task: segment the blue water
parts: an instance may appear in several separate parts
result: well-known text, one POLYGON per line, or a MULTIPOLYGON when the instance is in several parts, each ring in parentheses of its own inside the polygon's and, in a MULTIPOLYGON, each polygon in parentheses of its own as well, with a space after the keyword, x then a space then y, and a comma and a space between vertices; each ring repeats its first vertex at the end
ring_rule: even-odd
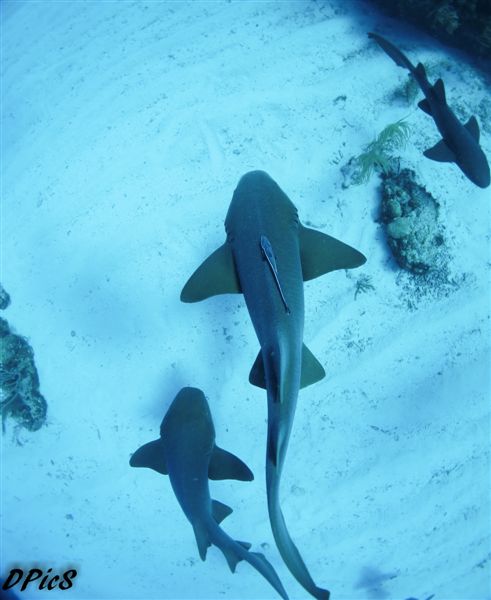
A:
POLYGON ((267 582, 243 562, 232 575, 220 551, 211 547, 201 563, 194 535, 165 476, 128 466, 129 457, 139 446, 158 437, 161 419, 179 389, 188 385, 201 388, 209 400, 219 445, 241 457, 255 473, 254 482, 210 481, 211 496, 235 509, 222 526, 234 539, 247 540, 272 563, 292 599, 308 597, 283 564, 270 531, 265 497, 266 393, 247 382, 259 347, 242 295, 220 296, 195 304, 180 303, 179 292, 195 268, 226 239, 223 222, 239 177, 253 168, 268 171, 295 204, 302 223, 349 243, 367 256, 367 264, 355 271, 338 271, 305 284, 305 342, 327 371, 326 379, 300 392, 282 483, 282 507, 292 536, 317 584, 330 589, 333 599, 491 600, 490 491, 490 194, 469 182, 455 165, 431 162, 421 153, 441 139, 432 119, 416 108, 421 94, 408 103, 396 93, 409 79, 365 34, 374 30, 391 39, 414 61, 434 65, 430 79, 444 78, 448 100, 461 122, 476 114, 484 152, 491 157, 491 96, 488 78, 472 60, 409 25, 393 20, 363 2, 252 1, 240 2, 2 2, 1 282, 12 298, 2 317, 32 345, 42 393, 48 404, 46 425, 31 433, 7 417, 2 438, 2 523, 0 575, 5 579, 14 568, 58 575, 76 569, 71 589, 38 590, 40 579, 20 592, 20 583, 12 588, 20 598, 129 599, 263 599, 277 597, 267 582), (380 219, 380 177, 374 173, 366 185, 344 185, 342 168, 388 125, 406 116, 411 132, 407 145, 398 151, 402 167, 414 169, 421 184, 437 199, 448 252, 448 272, 439 286, 402 271, 391 254, 380 219))

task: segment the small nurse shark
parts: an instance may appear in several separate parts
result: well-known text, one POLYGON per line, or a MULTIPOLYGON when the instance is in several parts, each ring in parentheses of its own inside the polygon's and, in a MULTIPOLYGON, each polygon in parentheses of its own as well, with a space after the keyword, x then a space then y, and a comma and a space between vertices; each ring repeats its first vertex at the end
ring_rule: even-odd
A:
POLYGON ((448 105, 446 99, 443 79, 438 79, 434 85, 429 84, 424 66, 420 63, 415 67, 404 54, 386 39, 374 33, 369 33, 368 36, 376 41, 381 48, 391 57, 398 66, 408 69, 414 77, 426 97, 417 104, 421 109, 433 118, 442 138, 436 145, 423 152, 426 157, 439 162, 455 162, 469 180, 481 188, 487 188, 490 184, 490 168, 484 152, 479 145, 480 133, 479 126, 475 117, 470 117, 466 124, 462 125, 448 105))
POLYGON ((282 558, 299 583, 317 599, 329 599, 329 592, 315 584, 288 532, 279 504, 280 479, 294 417, 299 389, 321 380, 325 375, 324 369, 303 342, 304 312, 303 282, 334 270, 358 267, 366 261, 365 257, 355 249, 325 234, 303 226, 299 220, 296 207, 274 181, 263 171, 252 171, 242 177, 234 193, 225 222, 227 238, 224 244, 206 259, 190 278, 182 290, 181 301, 195 302, 217 294, 232 293, 243 293, 261 348, 251 371, 249 379, 251 383, 267 390, 268 410, 268 423, 266 469, 268 508, 273 534, 282 558))
POLYGON ((172 487, 180 505, 193 527, 201 559, 205 561, 208 547, 212 544, 218 547, 223 553, 232 572, 234 572, 238 562, 244 560, 248 562, 265 577, 283 599, 289 599, 273 567, 262 554, 249 551, 250 544, 233 540, 218 525, 233 511, 229 506, 211 499, 208 480, 235 479, 248 482, 254 478, 249 468, 236 456, 218 447, 215 443, 215 431, 209 407, 203 392, 199 389, 187 387, 182 389, 174 399, 162 422, 160 429, 160 438, 142 446, 131 456, 130 465, 134 467, 148 467, 162 474, 169 475, 172 487))

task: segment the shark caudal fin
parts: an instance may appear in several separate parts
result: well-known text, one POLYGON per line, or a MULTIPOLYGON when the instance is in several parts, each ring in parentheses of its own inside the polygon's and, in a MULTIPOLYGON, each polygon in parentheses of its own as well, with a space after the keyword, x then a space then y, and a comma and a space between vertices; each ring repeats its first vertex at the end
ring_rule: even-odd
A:
POLYGON ((366 262, 366 257, 356 249, 328 235, 316 230, 301 225, 299 232, 301 262, 304 282, 310 280, 332 271, 340 269, 349 269, 358 267, 362 265, 366 262))
POLYGON ((254 475, 247 465, 235 455, 215 445, 210 459, 208 475, 209 479, 216 480, 233 479, 243 481, 251 481, 254 479, 254 475))
POLYGON ((219 548, 222 552, 232 573, 235 573, 237 564, 242 561, 246 561, 258 571, 270 584, 284 600, 288 600, 288 596, 276 572, 273 567, 262 554, 249 551, 251 544, 243 541, 234 540, 227 535, 222 529, 218 527, 211 527, 209 533, 209 538, 213 544, 219 548))
POLYGON ((191 276, 185 285, 180 296, 181 301, 188 303, 197 302, 215 295, 230 293, 241 293, 240 284, 236 272, 231 247, 226 241, 202 263, 191 276))
POLYGON ((371 32, 368 33, 368 37, 376 41, 377 43, 395 63, 399 66, 407 69, 414 73, 416 69, 406 56, 395 46, 387 40, 381 36, 377 34, 371 32))
POLYGON ((287 567, 295 578, 312 596, 318 600, 329 600, 330 596, 330 592, 323 588, 318 587, 313 580, 296 546, 290 536, 279 504, 278 492, 279 484, 279 477, 275 469, 267 465, 267 484, 268 508, 271 526, 274 538, 279 551, 287 567))
MULTIPOLYGON (((314 355, 304 343, 302 349, 302 357, 301 376, 300 387, 303 388, 313 384, 324 378, 326 373, 323 367, 314 355)), ((251 384, 267 390, 264 363, 261 350, 260 350, 252 367, 249 376, 249 381, 251 384)))

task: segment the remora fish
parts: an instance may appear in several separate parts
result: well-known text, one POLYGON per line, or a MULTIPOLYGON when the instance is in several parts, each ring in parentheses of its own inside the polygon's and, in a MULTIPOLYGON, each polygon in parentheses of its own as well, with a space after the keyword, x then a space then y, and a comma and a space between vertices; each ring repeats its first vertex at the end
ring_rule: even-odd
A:
POLYGON ((362 265, 366 259, 359 251, 331 237, 300 224, 296 208, 279 186, 263 171, 253 171, 242 177, 234 193, 225 223, 228 240, 195 271, 182 290, 181 301, 195 302, 217 294, 230 293, 243 293, 261 348, 250 374, 250 383, 267 389, 268 409, 268 425, 266 469, 268 508, 273 533, 279 550, 288 568, 303 587, 315 597, 321 599, 329 599, 329 592, 316 586, 288 532, 279 504, 279 491, 280 479, 294 416, 299 389, 322 379, 325 374, 323 367, 303 343, 304 309, 303 282, 337 269, 353 268, 362 265))
POLYGON ((240 560, 245 560, 258 570, 284 599, 289 599, 273 567, 262 554, 248 551, 250 544, 233 540, 218 526, 233 510, 226 505, 210 498, 208 479, 233 479, 248 481, 253 479, 253 473, 239 458, 215 445, 215 432, 209 407, 202 390, 188 387, 181 390, 173 401, 162 422, 160 429, 160 438, 141 447, 131 456, 130 465, 134 467, 148 467, 160 473, 169 475, 173 490, 186 516, 193 527, 201 559, 205 560, 208 547, 212 544, 218 547, 223 553, 232 572, 235 572, 236 565, 240 560))
POLYGON ((453 162, 458 166, 470 181, 482 188, 488 187, 490 183, 490 168, 484 152, 479 145, 480 133, 479 126, 475 117, 471 116, 465 125, 462 125, 448 105, 446 99, 443 80, 439 78, 433 86, 428 81, 424 66, 420 63, 415 67, 403 53, 387 40, 375 33, 369 33, 368 36, 376 41, 381 48, 391 57, 398 66, 408 69, 414 77, 425 96, 418 104, 421 109, 433 118, 442 138, 437 144, 423 153, 426 157, 439 162, 453 162))

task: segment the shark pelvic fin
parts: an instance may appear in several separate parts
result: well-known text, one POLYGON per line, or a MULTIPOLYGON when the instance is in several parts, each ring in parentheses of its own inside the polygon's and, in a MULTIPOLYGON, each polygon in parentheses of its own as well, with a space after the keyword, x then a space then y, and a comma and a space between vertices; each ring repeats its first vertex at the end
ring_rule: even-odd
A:
POLYGON ((432 87, 433 91, 438 99, 442 102, 446 104, 446 96, 444 84, 443 79, 439 78, 432 87))
POLYGON ((432 116, 432 113, 430 105, 427 99, 423 99, 418 103, 418 107, 422 110, 427 114, 431 116, 432 116))
POLYGON ((216 500, 212 500, 212 514, 215 521, 219 524, 228 516, 234 511, 227 505, 216 500))
POLYGON ((196 302, 215 295, 230 293, 241 293, 240 284, 236 272, 231 247, 226 241, 202 263, 189 279, 182 290, 180 298, 184 302, 196 302))
POLYGON ((303 388, 315 383, 324 378, 326 374, 324 369, 318 360, 305 344, 303 344, 302 351, 302 366, 300 387, 303 388))
POLYGON ((319 231, 302 226, 300 226, 299 235, 302 269, 304 282, 320 276, 333 270, 355 268, 365 263, 366 259, 364 255, 350 246, 338 240, 319 231))
POLYGON ((452 150, 448 147, 443 139, 435 145, 429 149, 423 152, 424 156, 432 160, 439 162, 456 162, 456 157, 452 150))
POLYGON ((209 465, 208 475, 210 479, 214 480, 233 479, 243 481, 252 481, 254 477, 253 473, 243 461, 233 454, 215 445, 214 449, 212 453, 209 465))
POLYGON ((164 447, 160 438, 141 446, 132 456, 130 460, 130 466, 135 467, 143 467, 150 468, 164 475, 168 474, 167 464, 164 447))
MULTIPOLYGON (((302 356, 301 377, 300 388, 303 388, 319 381, 325 377, 325 370, 307 346, 303 343, 302 348, 302 356)), ((262 352, 260 349, 249 375, 249 382, 253 385, 267 390, 267 387, 262 352)))
POLYGON ((208 547, 211 546, 211 542, 210 542, 208 533, 205 527, 198 524, 193 526, 200 557, 202 561, 205 561, 208 547))
POLYGON ((464 126, 471 135, 476 141, 477 142, 479 142, 480 136, 480 131, 478 123, 475 117, 473 116, 472 115, 464 126))

